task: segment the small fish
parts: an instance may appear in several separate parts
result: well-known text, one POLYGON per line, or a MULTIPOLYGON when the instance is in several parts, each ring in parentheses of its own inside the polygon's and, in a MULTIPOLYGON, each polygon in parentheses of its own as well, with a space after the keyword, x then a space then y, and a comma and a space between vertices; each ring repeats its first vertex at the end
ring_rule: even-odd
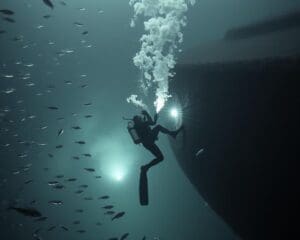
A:
POLYGON ((57 226, 52 226, 48 228, 47 231, 53 231, 56 227, 57 226))
POLYGON ((75 143, 82 145, 86 143, 87 142, 83 141, 79 140, 81 141, 75 141, 75 143))
POLYGON ((52 16, 48 14, 49 15, 44 15, 43 18, 48 19, 52 16))
POLYGON ((35 220, 35 222, 39 222, 37 221, 41 222, 39 221, 44 221, 48 219, 48 217, 41 217, 35 220))
POLYGON ((88 33, 88 31, 84 31, 83 33, 82 31, 82 35, 87 35, 88 33))
POLYGON ((74 192, 76 193, 74 194, 80 194, 85 191, 81 190, 78 190, 74 192))
POLYGON ((71 85, 72 83, 72 81, 66 81, 64 82, 68 85, 71 85))
POLYGON ((103 178, 102 177, 98 175, 94 177, 96 178, 97 179, 103 178))
POLYGON ((58 174, 60 175, 56 175, 56 178, 63 178, 65 176, 62 174, 58 174))
POLYGON ((101 208, 105 209, 111 209, 115 206, 111 205, 107 205, 101 208))
POLYGON ((0 34, 3 34, 7 32, 4 30, 0 30, 0 34))
POLYGON ((84 200, 93 200, 93 198, 91 197, 84 197, 84 200))
POLYGON ((85 210, 80 209, 76 209, 75 212, 80 213, 81 213, 85 210))
POLYGON ((68 5, 63 1, 60 1, 60 4, 64 6, 68 5))
POLYGON ((53 3, 49 0, 43 0, 44 4, 51 8, 52 10, 54 7, 53 3))
POLYGON ((54 154, 49 153, 48 152, 48 156, 51 158, 55 157, 52 155, 54 154))
POLYGON ((73 156, 72 158, 76 160, 77 160, 81 159, 77 156, 73 156))
POLYGON ((28 184, 33 182, 32 178, 31 180, 28 180, 24 182, 24 184, 28 184))
POLYGON ((101 222, 97 222, 96 224, 97 226, 101 226, 103 224, 101 222))
POLYGON ((54 205, 61 205, 64 203, 62 201, 58 200, 52 200, 48 202, 49 204, 54 205))
POLYGON ((63 145, 57 145, 55 148, 59 149, 63 147, 63 145))
POLYGON ((62 225, 60 226, 61 228, 62 229, 66 231, 68 231, 70 230, 66 227, 62 225))
POLYGON ((86 115, 83 117, 87 118, 91 118, 93 116, 91 115, 86 115))
POLYGON ((79 186, 81 188, 88 188, 88 185, 84 184, 79 186))
POLYGON ((0 13, 2 13, 6 15, 12 15, 15 13, 11 10, 7 9, 0 9, 0 13))
POLYGON ((75 232, 82 233, 80 234, 87 232, 84 230, 78 230, 75 232))
POLYGON ((82 87, 80 88, 85 88, 89 85, 86 84, 84 84, 80 86, 82 87))
POLYGON ((78 22, 74 22, 74 26, 75 25, 79 27, 82 27, 84 25, 82 23, 78 22))
POLYGON ((15 23, 15 20, 11 18, 7 17, 3 17, 3 21, 4 20, 11 23, 15 23))
POLYGON ((59 121, 64 120, 64 117, 60 117, 56 119, 59 121))
POLYGON ((90 102, 87 103, 84 103, 85 106, 89 106, 93 104, 90 102))
POLYGON ((77 178, 70 178, 65 181, 73 182, 77 180, 77 178))
POLYGON ((84 168, 86 171, 91 172, 95 172, 95 169, 93 168, 84 168))
POLYGON ((125 215, 125 212, 120 212, 118 213, 111 219, 112 221, 116 219, 120 218, 125 215))
POLYGON ((88 153, 84 153, 86 154, 82 154, 83 156, 88 157, 92 157, 92 155, 88 153))
POLYGON ((105 195, 98 198, 99 199, 109 199, 109 196, 107 195, 105 195))
POLYGON ((120 239, 121 240, 125 240, 129 235, 129 233, 126 233, 122 235, 120 239))
POLYGON ((64 132, 64 130, 63 129, 59 129, 58 132, 57 136, 61 136, 64 132))
POLYGON ((61 184, 56 184, 58 185, 54 185, 53 188, 56 189, 61 189, 65 188, 65 186, 61 184))
POLYGON ((82 128, 79 126, 74 126, 73 125, 72 129, 78 130, 82 128))
POLYGON ((118 240, 118 238, 116 237, 112 237, 112 238, 107 239, 109 240, 118 240))
POLYGON ((57 181, 49 181, 48 184, 50 186, 54 186, 60 183, 57 181))
POLYGON ((13 207, 9 207, 8 210, 14 210, 19 213, 25 216, 32 217, 41 217, 42 215, 39 211, 33 208, 29 208, 13 207))
POLYGON ((53 110, 58 110, 58 107, 52 106, 48 106, 48 109, 53 110))
POLYGON ((74 222, 73 220, 73 224, 77 225, 81 223, 80 222, 79 220, 75 220, 74 222))

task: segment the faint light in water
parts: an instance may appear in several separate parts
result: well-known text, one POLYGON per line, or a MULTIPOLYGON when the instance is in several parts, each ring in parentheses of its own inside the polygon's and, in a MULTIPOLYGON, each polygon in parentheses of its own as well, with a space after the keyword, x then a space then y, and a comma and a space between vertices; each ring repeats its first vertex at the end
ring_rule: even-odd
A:
POLYGON ((124 178, 124 172, 120 169, 115 169, 113 175, 114 179, 117 181, 122 181, 124 178))

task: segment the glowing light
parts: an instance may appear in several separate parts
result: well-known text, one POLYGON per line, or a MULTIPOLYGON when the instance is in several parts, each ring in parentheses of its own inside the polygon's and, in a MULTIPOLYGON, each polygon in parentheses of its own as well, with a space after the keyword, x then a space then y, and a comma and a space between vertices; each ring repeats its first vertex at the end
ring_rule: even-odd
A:
POLYGON ((170 111, 170 113, 171 117, 176 118, 178 118, 179 114, 178 110, 176 108, 172 108, 170 111))
POLYGON ((124 172, 120 169, 115 169, 113 173, 113 178, 117 181, 122 181, 124 178, 124 174, 125 176, 124 172))

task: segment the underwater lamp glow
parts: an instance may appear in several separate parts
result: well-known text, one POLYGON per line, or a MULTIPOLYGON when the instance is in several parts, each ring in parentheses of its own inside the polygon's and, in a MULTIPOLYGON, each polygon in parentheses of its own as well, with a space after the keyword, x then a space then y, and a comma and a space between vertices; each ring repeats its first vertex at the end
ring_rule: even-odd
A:
POLYGON ((179 114, 178 109, 174 107, 170 110, 170 116, 174 118, 178 118, 179 114))

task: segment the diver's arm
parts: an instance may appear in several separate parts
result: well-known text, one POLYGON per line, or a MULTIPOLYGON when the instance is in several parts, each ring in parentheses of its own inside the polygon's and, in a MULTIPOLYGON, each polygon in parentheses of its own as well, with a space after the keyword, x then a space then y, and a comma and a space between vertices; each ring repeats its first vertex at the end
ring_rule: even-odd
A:
POLYGON ((155 125, 157 120, 157 114, 155 114, 154 118, 154 122, 151 117, 147 111, 143 110, 142 113, 146 118, 146 123, 150 125, 155 125))

